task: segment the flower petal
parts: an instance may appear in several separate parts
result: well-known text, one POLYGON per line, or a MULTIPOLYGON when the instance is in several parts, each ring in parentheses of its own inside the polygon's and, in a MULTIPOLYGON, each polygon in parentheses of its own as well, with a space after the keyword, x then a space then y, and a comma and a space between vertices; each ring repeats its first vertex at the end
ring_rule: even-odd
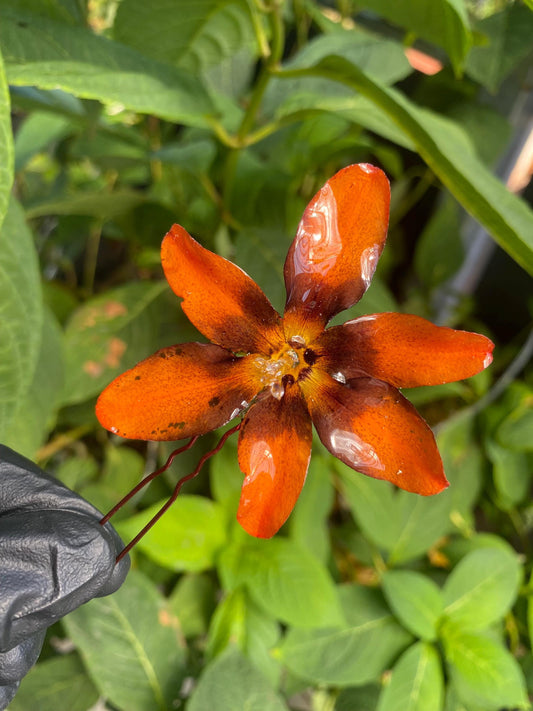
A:
POLYGON ((101 393, 96 405, 96 413, 101 425, 124 438, 148 440, 175 440, 206 433, 222 425, 237 415, 249 402, 262 387, 254 381, 253 368, 248 358, 236 358, 225 349, 212 344, 187 343, 165 348, 157 352, 117 378, 101 393))
POLYGON ((254 352, 268 354, 279 349, 282 342, 282 335, 279 316, 257 284, 242 270, 236 265, 206 249, 197 242, 179 225, 174 225, 164 238, 161 251, 161 260, 166 277, 173 291, 183 299, 182 308, 192 323, 208 338, 215 343, 235 352, 254 352))
POLYGON ((312 428, 310 418, 298 388, 294 384, 287 387, 281 401, 268 394, 252 406, 244 421, 240 433, 238 449, 239 466, 245 475, 237 517, 238 521, 249 534, 263 538, 268 538, 274 535, 290 515, 305 481, 310 457, 312 438, 312 428))
POLYGON ((389 183, 383 171, 369 164, 350 165, 331 178, 309 203, 300 222, 296 236, 288 252, 284 270, 287 295, 285 322, 287 338, 308 332, 318 333, 335 314, 357 302, 368 287, 385 243, 389 216, 390 190, 389 183))
POLYGON ((319 365, 331 373, 341 372, 346 380, 366 374, 401 388, 447 383, 470 377, 487 367, 492 361, 493 343, 484 335, 437 326, 422 318, 414 315, 394 313, 381 313, 362 317, 325 331, 319 338, 313 348, 320 356, 319 365))
POLYGON ((323 372, 314 370, 311 375, 300 383, 314 424, 323 443, 329 451, 353 469, 375 478, 387 480, 408 491, 424 495, 440 493, 448 485, 434 437, 430 429, 411 404, 394 388, 386 383, 370 378, 360 378, 352 381, 347 385, 340 384, 323 372))

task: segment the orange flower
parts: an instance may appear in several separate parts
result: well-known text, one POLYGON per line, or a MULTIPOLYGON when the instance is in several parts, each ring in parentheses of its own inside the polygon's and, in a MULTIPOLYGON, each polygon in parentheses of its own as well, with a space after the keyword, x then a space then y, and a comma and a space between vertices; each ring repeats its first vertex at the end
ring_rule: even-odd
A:
POLYGON ((448 485, 432 431, 397 388, 444 383, 472 376, 490 364, 493 345, 485 336, 436 326, 418 316, 393 313, 372 314, 326 330, 330 318, 360 300, 370 282, 385 243, 391 193, 385 173, 369 164, 347 166, 330 179, 307 206, 283 268, 288 299, 282 319, 257 284, 238 267, 199 245, 180 225, 174 225, 162 241, 162 264, 170 287, 183 299, 182 307, 192 323, 213 343, 186 343, 164 348, 114 380, 101 394, 95 410, 102 425, 122 437, 149 440, 176 440, 210 432, 244 412, 238 445, 238 464, 245 475, 237 517, 243 528, 253 536, 268 537, 274 535, 290 515, 304 483, 311 453, 312 422, 326 448, 347 465, 369 476, 390 481, 403 489, 425 495, 437 494, 448 485))

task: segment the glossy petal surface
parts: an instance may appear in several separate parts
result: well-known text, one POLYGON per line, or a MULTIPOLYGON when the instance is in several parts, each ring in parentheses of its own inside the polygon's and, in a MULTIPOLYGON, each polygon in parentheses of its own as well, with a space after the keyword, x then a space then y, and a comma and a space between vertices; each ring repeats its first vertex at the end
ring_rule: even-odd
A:
POLYGON ((284 271, 287 294, 284 328, 288 338, 299 334, 316 335, 334 315, 358 301, 369 286, 385 242, 389 216, 390 190, 388 179, 381 170, 367 164, 351 165, 340 171, 328 181, 307 206, 286 259, 284 271))
POLYGON ((250 408, 241 428, 238 449, 239 466, 245 475, 237 517, 238 521, 250 535, 265 538, 273 536, 288 518, 296 502, 305 480, 311 452, 312 434, 311 420, 297 386, 293 385, 286 388, 284 396, 279 401, 268 393, 250 408))
POLYGON ((390 481, 402 489, 424 495, 437 494, 448 485, 433 434, 428 426, 408 401, 393 387, 383 382, 369 378, 360 378, 349 382, 349 386, 340 384, 323 372, 314 371, 312 375, 301 384, 313 422, 322 441, 329 451, 353 469, 373 477, 390 481))
POLYGON ((175 440, 206 433, 220 426, 237 415, 248 403, 258 390, 248 358, 234 358, 226 349, 210 344, 187 343, 162 349, 117 378, 104 390, 97 401, 96 413, 101 425, 124 438, 147 440, 175 440))
POLYGON ((437 326, 418 316, 395 313, 381 313, 365 316, 330 329, 320 336, 314 348, 321 355, 320 365, 331 373, 341 372, 347 381, 364 373, 398 387, 412 387, 441 384, 471 377, 485 368, 492 362, 493 343, 483 335, 437 326))
POLYGON ((183 299, 182 308, 192 323, 211 341, 234 352, 254 352, 266 354, 278 349, 281 343, 282 335, 279 316, 257 284, 239 267, 201 246, 180 225, 174 225, 164 238, 161 251, 162 264, 167 279, 173 291, 183 299))

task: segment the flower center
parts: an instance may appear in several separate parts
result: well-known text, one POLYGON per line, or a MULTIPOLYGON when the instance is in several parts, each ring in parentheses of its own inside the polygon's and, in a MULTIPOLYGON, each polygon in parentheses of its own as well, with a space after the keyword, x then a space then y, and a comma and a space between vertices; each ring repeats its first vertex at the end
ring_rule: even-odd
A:
POLYGON ((254 357, 254 364, 257 370, 257 376, 263 387, 268 388, 273 396, 280 401, 283 396, 287 385, 296 381, 302 376, 303 371, 309 370, 310 366, 316 361, 317 357, 313 351, 306 349, 303 338, 295 337, 279 351, 268 357, 258 355, 254 357))

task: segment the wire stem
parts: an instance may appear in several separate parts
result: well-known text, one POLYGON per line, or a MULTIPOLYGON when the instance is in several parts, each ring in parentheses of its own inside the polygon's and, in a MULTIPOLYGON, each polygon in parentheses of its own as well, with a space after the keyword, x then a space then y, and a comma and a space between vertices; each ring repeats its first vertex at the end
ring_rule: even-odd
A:
MULTIPOLYGON (((181 478, 177 483, 171 495, 167 501, 152 518, 121 552, 116 559, 116 564, 125 556, 154 525, 163 515, 167 511, 177 498, 184 483, 197 476, 201 470, 206 461, 220 451, 228 438, 234 433, 239 430, 241 426, 240 422, 223 434, 215 448, 206 453, 202 456, 193 472, 181 478)), ((184 448, 189 448, 194 442, 192 441, 184 448)), ((170 456, 173 457, 178 453, 178 449, 170 456)), ((196 442, 197 437, 192 439, 196 442)))

